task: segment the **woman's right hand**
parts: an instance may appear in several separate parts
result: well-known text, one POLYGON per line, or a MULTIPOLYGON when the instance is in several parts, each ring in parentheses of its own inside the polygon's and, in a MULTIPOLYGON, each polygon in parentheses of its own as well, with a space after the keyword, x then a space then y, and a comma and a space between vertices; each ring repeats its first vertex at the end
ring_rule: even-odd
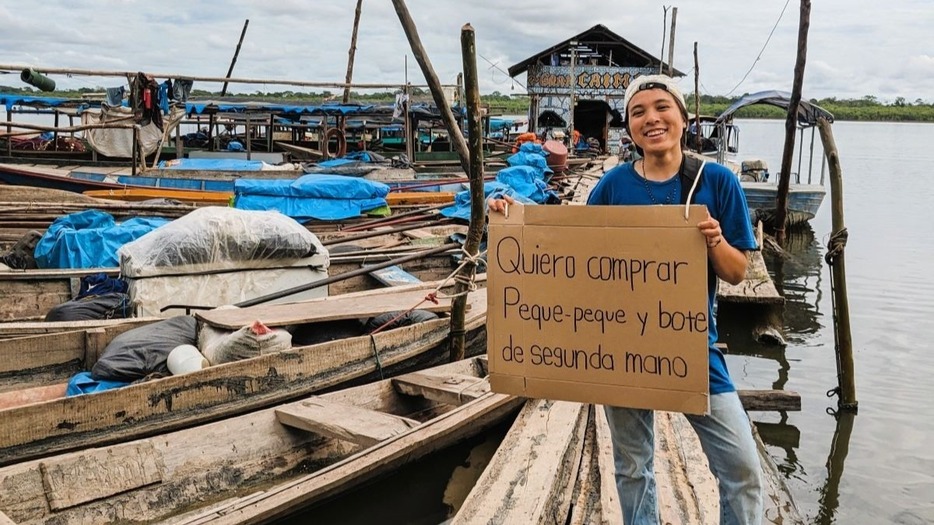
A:
POLYGON ((488 210, 491 214, 493 212, 505 214, 508 206, 516 203, 515 199, 507 195, 504 194, 502 198, 494 198, 488 199, 488 210))

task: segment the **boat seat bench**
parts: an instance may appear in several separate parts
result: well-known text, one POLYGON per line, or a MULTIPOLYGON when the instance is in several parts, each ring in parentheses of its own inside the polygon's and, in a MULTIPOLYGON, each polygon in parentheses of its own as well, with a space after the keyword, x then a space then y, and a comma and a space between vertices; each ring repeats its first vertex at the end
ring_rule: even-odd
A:
POLYGON ((421 424, 419 421, 343 403, 334 403, 318 397, 313 397, 303 402, 275 410, 277 420, 283 425, 358 444, 365 447, 372 446, 421 424))

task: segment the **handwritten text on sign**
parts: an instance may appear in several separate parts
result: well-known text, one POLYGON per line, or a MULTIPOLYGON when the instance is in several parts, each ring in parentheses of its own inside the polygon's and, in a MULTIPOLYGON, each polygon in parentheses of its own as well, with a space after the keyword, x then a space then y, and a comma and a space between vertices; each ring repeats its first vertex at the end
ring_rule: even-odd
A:
POLYGON ((707 351, 706 252, 696 225, 705 210, 692 206, 692 217, 685 221, 683 207, 528 207, 510 210, 510 217, 491 218, 489 250, 489 360, 495 390, 498 376, 511 379, 506 383, 539 392, 542 385, 548 386, 548 397, 638 407, 703 412, 683 407, 707 401, 707 351), (665 406, 654 406, 652 399, 662 390, 665 406), (689 401, 667 401, 683 392, 689 401))

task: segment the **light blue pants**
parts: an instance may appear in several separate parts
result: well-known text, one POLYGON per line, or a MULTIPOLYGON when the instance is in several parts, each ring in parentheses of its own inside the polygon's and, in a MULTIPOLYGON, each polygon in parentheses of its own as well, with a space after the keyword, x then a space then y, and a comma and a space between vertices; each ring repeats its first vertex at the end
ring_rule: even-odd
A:
MULTIPOLYGON (((712 472, 718 481, 720 500, 720 525, 760 525, 763 513, 761 469, 756 446, 750 428, 749 421, 736 392, 710 396, 710 416, 685 415, 698 435, 712 472)), ((607 406, 605 410, 611 433, 615 461, 617 486, 626 525, 655 525, 659 523, 654 464, 654 412, 650 410, 632 409, 607 406)))

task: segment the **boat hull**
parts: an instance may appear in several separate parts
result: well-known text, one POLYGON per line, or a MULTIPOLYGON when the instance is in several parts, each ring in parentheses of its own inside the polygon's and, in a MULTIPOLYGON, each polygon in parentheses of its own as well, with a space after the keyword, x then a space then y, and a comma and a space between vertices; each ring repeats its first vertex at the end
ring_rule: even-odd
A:
MULTIPOLYGON (((826 189, 821 185, 792 184, 789 188, 787 203, 789 225, 804 223, 812 219, 818 211, 826 193, 826 189)), ((778 193, 778 188, 776 184, 765 182, 742 182, 741 185, 743 189, 751 215, 753 219, 762 214, 771 212, 775 210, 778 193)))

